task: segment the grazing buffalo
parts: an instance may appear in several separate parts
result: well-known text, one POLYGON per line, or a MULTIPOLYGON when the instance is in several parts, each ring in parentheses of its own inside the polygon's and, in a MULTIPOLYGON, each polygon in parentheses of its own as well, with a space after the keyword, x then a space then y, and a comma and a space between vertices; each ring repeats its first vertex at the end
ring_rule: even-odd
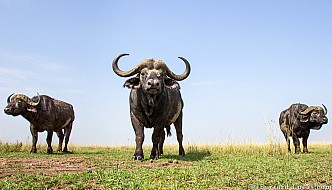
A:
POLYGON ((322 127, 322 125, 328 123, 328 118, 326 117, 327 109, 323 104, 323 108, 318 106, 312 106, 308 107, 307 105, 303 104, 292 104, 289 108, 281 112, 279 119, 279 123, 281 131, 282 131, 287 142, 288 148, 288 152, 291 152, 290 145, 290 141, 289 137, 292 137, 295 148, 295 153, 301 153, 300 147, 300 143, 298 138, 302 138, 303 149, 303 153, 308 153, 307 142, 311 129, 318 130, 322 127))
POLYGON ((135 132, 136 149, 132 158, 134 160, 142 160, 144 157, 142 147, 144 139, 144 127, 150 128, 154 128, 152 136, 153 147, 150 155, 150 159, 157 159, 163 152, 163 145, 165 137, 165 133, 164 128, 166 128, 168 134, 170 134, 170 125, 173 123, 175 127, 179 146, 179 155, 184 156, 185 152, 182 145, 183 138, 182 129, 182 111, 184 104, 180 92, 180 87, 177 81, 185 80, 190 75, 190 64, 185 58, 179 57, 185 64, 186 68, 183 74, 177 75, 172 72, 162 60, 148 59, 144 60, 131 70, 127 71, 120 70, 118 66, 118 62, 120 58, 130 54, 121 54, 115 58, 112 64, 113 69, 116 74, 121 77, 128 77, 137 74, 135 77, 129 79, 124 83, 124 87, 131 88, 130 96, 129 98, 131 122, 135 132))
POLYGON ((63 101, 57 100, 45 95, 39 95, 32 98, 32 99, 25 95, 21 94, 13 94, 8 97, 7 102, 8 104, 4 110, 5 113, 9 115, 16 116, 21 115, 30 122, 30 129, 32 136, 32 146, 31 153, 36 153, 36 145, 38 138, 38 132, 47 131, 47 136, 46 140, 48 145, 47 153, 51 154, 53 151, 51 145, 52 138, 53 132, 56 132, 59 138, 59 142, 58 151, 62 151, 62 143, 65 136, 65 145, 63 151, 64 153, 68 153, 67 146, 71 132, 74 119, 74 113, 73 106, 63 101))

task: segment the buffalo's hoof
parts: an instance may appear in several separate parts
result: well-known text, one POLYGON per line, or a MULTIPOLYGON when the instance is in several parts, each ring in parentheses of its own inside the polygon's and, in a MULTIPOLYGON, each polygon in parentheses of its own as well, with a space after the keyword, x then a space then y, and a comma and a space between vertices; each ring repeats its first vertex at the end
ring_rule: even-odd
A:
POLYGON ((48 148, 47 150, 47 154, 53 154, 53 152, 52 148, 48 148))
POLYGON ((158 156, 150 155, 150 159, 153 160, 158 160, 158 156))
POLYGON ((35 150, 31 150, 30 153, 34 154, 34 153, 38 152, 35 150))
POLYGON ((132 156, 132 160, 143 160, 145 158, 142 156, 134 156, 136 155, 132 156))

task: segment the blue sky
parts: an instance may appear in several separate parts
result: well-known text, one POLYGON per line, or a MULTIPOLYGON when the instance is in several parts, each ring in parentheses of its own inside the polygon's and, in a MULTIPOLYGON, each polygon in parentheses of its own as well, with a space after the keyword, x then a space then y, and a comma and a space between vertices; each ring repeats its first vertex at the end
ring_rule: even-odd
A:
MULTIPOLYGON (((315 1, 265 1, 261 0, 245 1, 155 1, 82 1, 0 0, 0 108, 6 107, 6 99, 12 93, 22 93, 31 97, 37 93, 46 94, 74 105, 76 117, 70 143, 84 145, 134 145, 134 134, 129 117, 128 89, 124 89, 122 85, 126 79, 118 77, 112 70, 111 63, 115 56, 121 53, 130 53, 118 63, 122 70, 130 69, 143 59, 150 58, 163 59, 175 73, 183 73, 184 65, 177 57, 182 56, 190 61, 192 68, 191 75, 185 80, 180 82, 182 95, 185 103, 184 114, 184 143, 267 142, 268 136, 283 140, 277 121, 281 111, 298 102, 310 105, 325 105, 332 111, 332 24, 332 2, 323 0, 315 1)), ((21 117, 14 118, 3 113, 0 116, 0 140, 4 142, 30 142, 29 123, 21 117)), ((332 142, 332 128, 330 122, 319 131, 312 131, 309 140, 314 141, 332 142)), ((145 144, 151 144, 151 129, 146 129, 145 144)), ((176 143, 176 137, 167 138, 166 143, 176 143)), ((39 138, 39 143, 45 143, 45 132, 39 138)), ((53 143, 58 142, 55 133, 53 143)))

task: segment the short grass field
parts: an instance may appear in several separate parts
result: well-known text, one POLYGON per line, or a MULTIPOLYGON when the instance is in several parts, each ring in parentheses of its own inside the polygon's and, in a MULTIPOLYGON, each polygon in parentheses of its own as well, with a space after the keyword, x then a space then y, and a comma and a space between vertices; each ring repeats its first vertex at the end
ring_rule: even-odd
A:
MULTIPOLYGON (((309 144, 309 154, 290 154, 286 152, 286 147, 285 143, 257 144, 234 144, 204 145, 188 144, 184 146, 186 153, 186 157, 178 157, 177 152, 177 145, 165 145, 163 154, 159 160, 132 161, 131 157, 135 146, 104 147, 92 146, 69 146, 71 154, 56 153, 52 155, 46 154, 46 145, 38 145, 38 154, 29 154, 30 146, 19 143, 10 144, 1 142, 0 147, 0 189, 145 189, 265 189, 332 189, 332 144, 324 143, 309 144)), ((149 156, 151 146, 144 146, 145 157, 149 156)))

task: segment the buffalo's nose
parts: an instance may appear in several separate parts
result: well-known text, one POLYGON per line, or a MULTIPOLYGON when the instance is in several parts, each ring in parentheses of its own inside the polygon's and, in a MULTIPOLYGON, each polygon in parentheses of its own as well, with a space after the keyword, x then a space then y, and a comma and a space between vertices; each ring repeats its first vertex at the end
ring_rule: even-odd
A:
POLYGON ((6 107, 4 110, 5 113, 7 113, 10 109, 6 107))
POLYGON ((160 85, 159 80, 155 79, 149 79, 147 82, 148 87, 158 87, 160 85))
POLYGON ((328 122, 328 118, 326 117, 323 118, 323 123, 327 123, 328 122))

